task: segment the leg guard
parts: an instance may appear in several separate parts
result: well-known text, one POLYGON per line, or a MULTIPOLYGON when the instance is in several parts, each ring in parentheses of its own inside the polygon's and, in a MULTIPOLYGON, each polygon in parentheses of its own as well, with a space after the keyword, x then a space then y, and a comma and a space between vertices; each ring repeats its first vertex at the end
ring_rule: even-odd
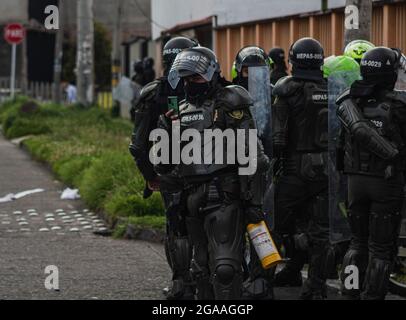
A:
POLYGON ((243 217, 240 204, 237 200, 207 215, 205 222, 205 229, 209 243, 210 259, 210 264, 213 277, 213 285, 216 299, 220 300, 239 299, 242 293, 242 270, 243 251, 242 251, 244 231, 243 226, 243 217))
POLYGON ((343 259, 341 278, 342 284, 342 294, 349 299, 359 299, 365 276, 366 269, 368 264, 368 248, 369 226, 369 221, 368 214, 360 209, 349 211, 348 219, 351 228, 352 238, 349 248, 343 259), (350 279, 346 279, 351 275, 345 271, 350 266, 356 266, 358 269, 359 280, 357 285, 358 289, 353 288, 353 283, 350 288, 349 285, 350 279))
POLYGON ((392 267, 390 261, 375 258, 371 258, 369 262, 366 274, 363 291, 361 295, 362 300, 384 300, 388 290, 389 278, 392 267))
POLYGON ((193 246, 193 256, 191 264, 191 273, 194 280, 195 280, 197 292, 196 293, 198 300, 212 300, 214 297, 210 280, 210 276, 208 254, 208 249, 206 235, 204 231, 203 223, 203 219, 192 217, 187 217, 186 222, 190 239, 193 246))
POLYGON ((369 248, 370 257, 363 289, 362 299, 383 300, 387 294, 390 274, 396 253, 394 249, 399 230, 400 222, 400 212, 393 213, 395 214, 377 213, 371 213, 369 227, 370 227, 369 248))
MULTIPOLYGON (((182 191, 172 192, 162 191, 161 193, 166 207, 167 227, 167 235, 165 243, 165 250, 168 263, 172 270, 172 287, 167 295, 167 299, 191 299, 193 296, 193 291, 190 272, 191 250, 192 250, 187 237, 185 222, 186 203, 182 199, 182 191)), ((166 183, 168 184, 171 180, 167 179, 166 183)))
POLYGON ((169 299, 193 299, 194 295, 194 292, 190 268, 192 256, 192 250, 188 238, 179 238, 172 241, 169 245, 169 253, 171 258, 173 273, 172 288, 170 292, 167 297, 169 299))
POLYGON ((327 278, 328 272, 331 268, 333 262, 329 253, 329 228, 328 205, 328 195, 324 194, 321 194, 316 197, 308 232, 309 240, 309 265, 308 278, 305 283, 303 288, 302 295, 302 299, 322 299, 326 297, 326 287, 325 283, 327 278))

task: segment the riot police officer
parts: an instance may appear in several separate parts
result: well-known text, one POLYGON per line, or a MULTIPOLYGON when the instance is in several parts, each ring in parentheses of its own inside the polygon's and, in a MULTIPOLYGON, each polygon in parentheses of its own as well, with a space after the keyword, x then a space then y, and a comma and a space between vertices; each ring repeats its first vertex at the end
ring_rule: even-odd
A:
MULTIPOLYGON (((187 163, 183 161, 178 164, 157 164, 156 168, 157 172, 165 172, 175 167, 186 184, 188 211, 186 221, 193 248, 192 272, 196 282, 198 299, 237 299, 241 297, 242 289, 242 273, 244 222, 245 217, 262 219, 261 206, 252 200, 251 177, 253 173, 239 176, 240 161, 233 163, 226 160, 231 156, 228 143, 223 145, 221 150, 216 150, 216 142, 209 157, 223 153, 222 161, 215 160, 202 163, 187 163)), ((192 152, 201 152, 202 159, 207 158, 206 141, 204 137, 209 129, 224 133, 228 128, 235 132, 241 129, 246 136, 250 129, 255 129, 255 124, 251 115, 250 108, 252 101, 247 91, 243 87, 233 85, 224 87, 221 83, 220 68, 215 55, 209 48, 197 47, 182 51, 177 57, 168 76, 172 87, 176 87, 180 81, 184 82, 186 98, 179 107, 179 114, 168 113, 166 118, 161 116, 160 127, 171 133, 176 122, 169 121, 169 116, 179 118, 180 133, 192 128, 201 137, 201 144, 194 146, 201 150, 192 152)), ((258 146, 255 156, 257 160, 257 171, 263 172, 269 168, 269 160, 264 154, 260 143, 254 130, 254 137, 258 146)), ((240 145, 244 151, 249 150, 252 144, 246 138, 240 145)))
POLYGON ((163 49, 163 58, 164 76, 150 83, 144 87, 134 109, 135 121, 135 126, 130 147, 130 151, 133 156, 138 168, 146 181, 146 186, 144 192, 144 198, 151 196, 152 192, 160 190, 165 204, 167 220, 167 236, 165 246, 169 263, 173 271, 171 291, 167 295, 167 299, 193 298, 193 292, 189 270, 191 258, 191 251, 184 223, 185 201, 182 195, 183 186, 179 178, 173 173, 158 177, 149 158, 149 152, 152 145, 149 139, 150 132, 156 128, 160 114, 165 114, 168 110, 168 99, 174 99, 178 101, 184 99, 183 82, 173 89, 169 84, 167 78, 170 69, 177 54, 186 48, 194 47, 198 45, 195 41, 184 37, 177 37, 168 41, 163 49))
MULTIPOLYGON (((325 289, 327 252, 329 245, 328 203, 327 152, 328 144, 328 104, 327 83, 323 77, 322 68, 324 56, 323 49, 319 42, 311 38, 303 38, 292 44, 289 53, 289 61, 292 65, 292 75, 281 79, 277 83, 273 91, 276 98, 272 108, 273 151, 275 156, 282 164, 281 174, 277 178, 275 189, 275 219, 274 230, 279 236, 286 248, 293 252, 291 259, 297 259, 296 252, 308 251, 309 260, 308 280, 304 283, 301 299, 322 299, 326 297, 325 289), (295 224, 296 220, 308 221, 306 228, 300 227, 300 236, 293 238, 298 232, 295 224), (297 216, 308 213, 310 217, 302 218, 297 216)), ((282 272, 288 274, 300 276, 300 270, 290 270, 288 264, 282 272)), ((297 263, 292 265, 301 265, 297 263)))
POLYGON ((341 167, 348 176, 348 218, 352 233, 351 244, 344 258, 342 276, 344 297, 352 299, 384 299, 387 292, 392 265, 397 252, 397 240, 400 223, 400 214, 403 197, 405 158, 406 119, 406 93, 394 90, 398 75, 399 63, 401 55, 399 50, 377 47, 367 52, 362 59, 360 65, 362 80, 356 81, 337 101, 338 107, 337 114, 345 130, 345 134, 341 146, 341 167), (354 286, 349 287, 346 279, 351 274, 349 266, 358 268, 359 277, 358 288, 354 286))
POLYGON ((272 62, 271 82, 274 86, 278 80, 288 75, 287 70, 287 68, 285 60, 285 51, 281 48, 275 47, 270 50, 268 55, 272 62))
POLYGON ((364 54, 375 47, 371 42, 364 40, 354 40, 347 44, 347 45, 344 50, 344 55, 353 58, 359 65, 364 54))
MULTIPOLYGON (((257 124, 259 139, 260 137, 266 155, 270 158, 272 157, 271 114, 271 94, 270 81, 271 61, 263 49, 256 46, 247 46, 239 50, 236 56, 232 71, 233 79, 233 84, 239 85, 249 91, 254 102, 252 110, 257 124)), ((273 293, 271 280, 273 279, 272 271, 264 270, 261 265, 260 261, 254 247, 250 244, 249 281, 245 289, 245 295, 247 298, 262 299, 273 299, 273 293)), ((263 197, 270 178, 272 178, 267 175, 260 174, 255 177, 256 194, 263 197)), ((263 201, 260 197, 258 200, 263 207, 263 201)), ((265 221, 268 218, 264 216, 265 221)))

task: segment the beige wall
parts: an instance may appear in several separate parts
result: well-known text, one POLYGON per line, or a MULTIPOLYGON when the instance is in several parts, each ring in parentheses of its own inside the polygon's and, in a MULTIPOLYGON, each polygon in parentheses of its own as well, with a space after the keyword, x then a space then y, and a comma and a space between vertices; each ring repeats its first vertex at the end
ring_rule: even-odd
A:
MULTIPOLYGON (((343 46, 344 22, 344 13, 341 11, 336 11, 332 13, 301 18, 295 17, 239 26, 217 29, 215 38, 216 40, 215 48, 225 76, 229 78, 232 64, 237 53, 240 48, 246 45, 257 45, 263 47, 267 52, 273 47, 282 47, 287 54, 291 43, 302 37, 309 36, 318 39, 324 47, 326 56, 334 54, 337 55, 342 54, 343 46)), ((406 3, 400 3, 398 4, 388 4, 374 8, 371 35, 371 41, 376 45, 382 45, 390 47, 397 47, 406 52, 406 3)))

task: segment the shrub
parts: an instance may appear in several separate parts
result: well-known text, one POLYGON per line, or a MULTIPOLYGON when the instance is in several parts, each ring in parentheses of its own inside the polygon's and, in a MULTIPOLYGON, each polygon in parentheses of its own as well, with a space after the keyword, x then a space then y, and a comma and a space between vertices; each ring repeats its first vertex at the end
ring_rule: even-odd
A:
POLYGON ((65 107, 53 104, 45 104, 37 106, 27 104, 28 98, 20 98, 12 102, 8 102, 0 107, 0 117, 6 137, 13 138, 29 135, 34 135, 23 143, 35 159, 42 161, 50 165, 55 174, 65 183, 72 187, 79 188, 82 197, 90 208, 103 210, 112 218, 125 217, 133 218, 150 217, 154 221, 164 221, 163 215, 164 211, 162 201, 159 193, 155 193, 147 200, 143 199, 144 181, 128 151, 128 147, 133 126, 131 122, 121 119, 115 119, 107 112, 98 108, 85 108, 78 106, 65 107), (151 217, 159 217, 161 219, 155 220, 151 217))

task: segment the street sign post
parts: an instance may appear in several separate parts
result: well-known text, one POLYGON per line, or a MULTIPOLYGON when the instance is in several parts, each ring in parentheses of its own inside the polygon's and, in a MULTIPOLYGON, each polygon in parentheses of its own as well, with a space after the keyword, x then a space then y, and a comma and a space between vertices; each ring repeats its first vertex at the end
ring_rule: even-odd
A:
POLYGON ((16 49, 17 45, 21 43, 24 39, 25 35, 25 28, 21 24, 17 23, 11 23, 6 26, 4 30, 4 37, 7 42, 12 46, 11 69, 10 90, 10 94, 11 98, 14 98, 15 90, 15 80, 16 58, 16 49))

